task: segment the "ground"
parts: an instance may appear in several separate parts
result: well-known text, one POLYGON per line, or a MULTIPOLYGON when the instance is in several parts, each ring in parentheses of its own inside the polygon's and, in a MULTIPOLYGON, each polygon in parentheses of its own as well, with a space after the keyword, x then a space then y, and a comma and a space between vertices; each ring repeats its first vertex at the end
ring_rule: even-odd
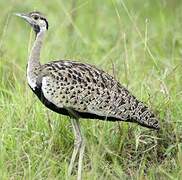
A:
MULTIPOLYGON (((153 0, 142 0, 138 1, 132 0, 88 0, 66 1, 62 0, 46 1, 0 0, 1 9, 0 16, 0 176, 2 180, 11 179, 66 179, 66 174, 73 146, 73 134, 68 117, 58 115, 46 109, 32 93, 27 84, 26 75, 26 66, 28 54, 35 36, 27 24, 12 14, 18 12, 28 12, 34 10, 42 11, 49 20, 49 27, 41 57, 41 62, 45 63, 52 60, 63 59, 72 59, 87 63, 93 64, 111 74, 137 97, 151 107, 160 120, 161 130, 157 132, 136 125, 119 122, 113 123, 94 120, 81 120, 82 131, 86 140, 86 152, 84 158, 84 165, 83 178, 89 180, 141 179, 182 179, 182 30, 182 2, 178 0, 153 0)), ((75 171, 73 179, 77 176, 75 171)))

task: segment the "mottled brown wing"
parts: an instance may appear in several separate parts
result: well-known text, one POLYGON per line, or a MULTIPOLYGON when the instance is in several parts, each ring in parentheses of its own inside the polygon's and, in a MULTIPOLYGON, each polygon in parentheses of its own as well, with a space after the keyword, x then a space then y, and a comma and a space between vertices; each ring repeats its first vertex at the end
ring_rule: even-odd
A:
POLYGON ((42 67, 42 91, 46 99, 55 105, 60 108, 64 108, 71 109, 78 112, 94 114, 101 117, 105 117, 105 119, 112 117, 119 120, 131 121, 135 121, 139 123, 144 126, 152 127, 157 128, 158 124, 157 120, 152 112, 141 102, 137 100, 134 96, 130 94, 128 90, 122 86, 111 76, 105 72, 96 68, 93 66, 72 61, 57 61, 47 64, 42 67))
POLYGON ((126 109, 127 104, 125 98, 129 97, 128 96, 128 92, 125 88, 121 87, 117 81, 112 77, 103 71, 99 70, 92 66, 75 62, 61 61, 56 62, 45 65, 43 70, 45 75, 42 79, 42 90, 44 95, 49 101, 53 103, 57 106, 62 108, 63 107, 71 108, 77 111, 82 112, 86 112, 96 114, 100 116, 110 116, 115 117, 121 119, 122 117, 126 120, 127 116, 124 117, 124 109, 126 109))

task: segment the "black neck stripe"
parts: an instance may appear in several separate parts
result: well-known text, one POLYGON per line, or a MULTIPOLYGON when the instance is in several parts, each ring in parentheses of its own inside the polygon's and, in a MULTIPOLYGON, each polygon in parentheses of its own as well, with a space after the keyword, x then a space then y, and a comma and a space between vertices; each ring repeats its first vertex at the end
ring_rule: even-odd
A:
POLYGON ((46 29, 48 30, 49 24, 48 26, 48 21, 44 18, 42 17, 41 19, 45 21, 46 25, 46 29))

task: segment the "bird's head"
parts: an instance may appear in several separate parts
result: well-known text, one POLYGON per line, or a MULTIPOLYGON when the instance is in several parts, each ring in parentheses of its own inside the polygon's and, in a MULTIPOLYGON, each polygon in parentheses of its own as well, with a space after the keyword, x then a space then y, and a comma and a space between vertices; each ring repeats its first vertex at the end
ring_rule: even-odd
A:
POLYGON ((48 30, 48 22, 44 16, 39 12, 31 12, 29 13, 18 13, 14 14, 22 18, 30 24, 33 28, 33 29, 37 35, 40 31, 44 31, 48 30))

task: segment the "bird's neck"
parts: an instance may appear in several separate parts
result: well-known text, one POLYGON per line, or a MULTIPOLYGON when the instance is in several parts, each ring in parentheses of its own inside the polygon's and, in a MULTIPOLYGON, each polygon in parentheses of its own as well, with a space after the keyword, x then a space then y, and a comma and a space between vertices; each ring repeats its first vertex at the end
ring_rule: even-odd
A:
POLYGON ((40 66, 40 53, 44 37, 45 33, 45 31, 40 31, 36 36, 36 38, 34 42, 33 47, 32 47, 30 55, 28 60, 28 64, 29 70, 34 70, 34 68, 37 68, 35 67, 40 66))
POLYGON ((36 36, 36 37, 35 41, 31 50, 31 52, 29 56, 27 68, 27 77, 29 85, 33 88, 37 87, 36 86, 36 80, 39 68, 41 66, 40 61, 40 54, 43 41, 45 33, 45 31, 40 31, 36 36))

